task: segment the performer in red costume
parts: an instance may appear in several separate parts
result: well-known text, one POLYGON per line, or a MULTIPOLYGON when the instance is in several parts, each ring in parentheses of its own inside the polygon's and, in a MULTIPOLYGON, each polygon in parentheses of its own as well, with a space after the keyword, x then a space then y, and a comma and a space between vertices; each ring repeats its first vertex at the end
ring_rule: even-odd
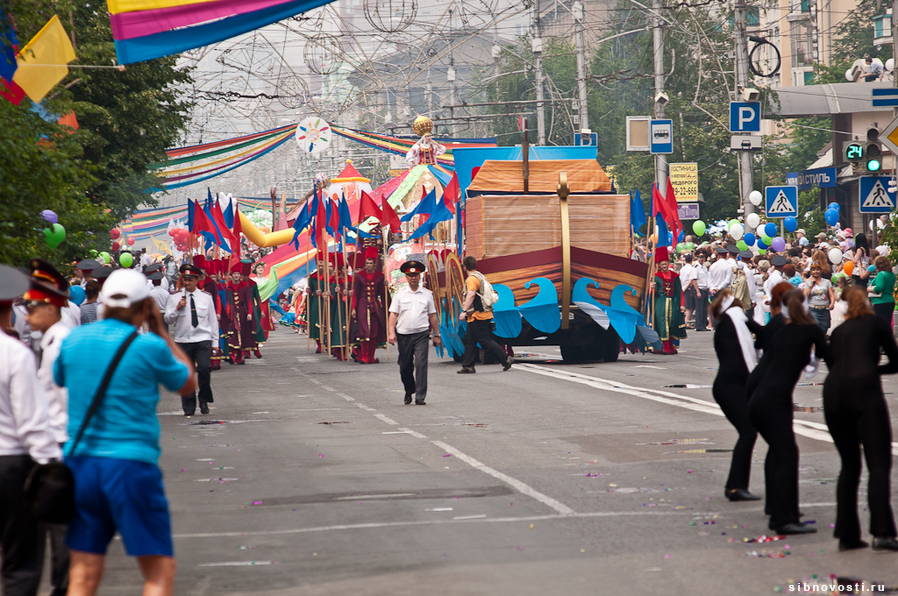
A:
POLYGON ((676 345, 677 340, 686 338, 684 309, 681 283, 678 274, 670 269, 669 252, 667 247, 657 247, 655 251, 655 259, 658 269, 655 275, 653 288, 654 296, 654 329, 658 334, 664 346, 664 353, 672 355, 677 353, 676 345))
POLYGON ((230 333, 228 343, 235 364, 245 364, 245 352, 258 349, 255 333, 256 324, 253 313, 253 306, 252 287, 243 278, 243 263, 237 261, 230 266, 230 279, 226 285, 226 316, 230 333))
POLYGON ((354 276, 352 299, 352 317, 355 322, 356 337, 360 344, 358 356, 358 361, 365 364, 380 362, 375 356, 377 345, 386 341, 386 323, 384 298, 384 287, 385 279, 382 273, 376 269, 378 255, 377 248, 372 246, 366 248, 364 252, 365 262, 365 269, 354 276))
MULTIPOLYGON (((194 258, 194 265, 198 267, 203 273, 199 281, 198 287, 212 296, 216 312, 216 317, 219 323, 219 336, 226 336, 227 330, 227 322, 226 318, 222 316, 223 310, 219 288, 212 274, 214 267, 214 260, 207 260, 203 255, 199 255, 194 258)), ((212 370, 220 370, 222 357, 222 353, 217 341, 213 341, 211 361, 212 370)))

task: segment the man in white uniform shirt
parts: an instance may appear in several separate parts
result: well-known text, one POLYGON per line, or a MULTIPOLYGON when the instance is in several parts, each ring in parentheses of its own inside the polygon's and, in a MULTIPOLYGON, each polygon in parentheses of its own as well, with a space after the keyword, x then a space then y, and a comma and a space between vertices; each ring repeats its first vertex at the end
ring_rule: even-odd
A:
POLYGON ((416 405, 425 405, 427 386, 428 342, 432 329, 434 346, 440 345, 439 324, 431 291, 420 286, 420 278, 425 269, 423 263, 416 261, 407 261, 400 268, 408 280, 408 287, 399 291, 394 295, 389 309, 388 336, 389 343, 394 344, 398 343, 399 353, 398 361, 401 378, 405 391, 405 404, 410 404, 414 393, 416 405))
MULTIPOLYGON (((68 439, 68 391, 53 381, 53 368, 64 339, 70 334, 71 327, 64 317, 67 301, 68 282, 49 262, 35 258, 30 261, 31 281, 29 289, 23 296, 27 313, 27 321, 32 330, 42 333, 39 352, 34 353, 39 363, 37 374, 39 384, 47 401, 50 426, 54 439, 61 447, 68 439)), ((51 566, 50 583, 52 587, 51 596, 65 596, 68 590, 70 554, 65 542, 67 524, 44 524, 50 537, 51 553, 51 566)))
POLYGON ((685 263, 678 271, 684 296, 685 314, 685 321, 687 325, 687 329, 694 329, 695 325, 694 317, 695 311, 695 302, 696 298, 695 285, 693 281, 695 277, 692 254, 687 253, 683 257, 685 263))
POLYGON ((765 302, 769 307, 772 289, 777 285, 785 281, 781 273, 783 266, 788 262, 786 258, 780 255, 775 255, 770 260, 771 266, 768 274, 768 278, 764 283, 764 296, 765 302))
POLYGON ((696 297, 695 326, 695 331, 708 331, 709 279, 708 269, 705 264, 709 254, 703 250, 700 250, 695 253, 695 263, 692 276, 693 282, 697 289, 696 297))
POLYGON ((9 266, 0 265, 0 529, 0 559, 3 563, 0 578, 0 593, 9 596, 33 595, 39 591, 44 549, 44 542, 39 523, 25 504, 23 490, 25 480, 35 462, 42 463, 61 458, 61 450, 52 433, 46 400, 38 384, 35 359, 30 350, 17 339, 4 333, 12 324, 12 301, 28 288, 28 278, 9 266))
MULTIPOLYGON (((219 335, 219 328, 214 301, 211 295, 197 288, 200 276, 204 273, 198 266, 186 264, 180 268, 184 290, 170 296, 165 309, 164 320, 169 325, 174 325, 173 336, 174 341, 186 354, 194 362, 198 377, 200 413, 209 414, 208 403, 214 402, 210 383, 211 375, 211 358, 213 345, 217 346, 219 335)), ((182 396, 182 406, 186 416, 194 416, 197 403, 197 394, 182 396)))
POLYGON ((716 250, 718 254, 718 259, 709 267, 709 278, 710 294, 712 299, 717 292, 725 288, 729 288, 733 279, 733 266, 727 259, 728 252, 726 248, 718 247, 716 250))

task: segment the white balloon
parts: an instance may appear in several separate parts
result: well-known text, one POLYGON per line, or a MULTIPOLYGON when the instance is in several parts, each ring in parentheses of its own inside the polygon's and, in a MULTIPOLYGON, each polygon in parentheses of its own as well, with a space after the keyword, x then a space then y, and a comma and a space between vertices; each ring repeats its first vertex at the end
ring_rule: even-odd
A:
POLYGON ((841 263, 843 258, 843 252, 838 248, 832 248, 828 254, 830 262, 835 265, 841 263))
POLYGON ((885 69, 890 72, 894 69, 894 60, 895 59, 891 58, 886 61, 885 65, 885 69))
POLYGON ((848 68, 850 69, 846 70, 845 75, 846 80, 850 82, 854 82, 852 75, 853 68, 848 68))
POLYGON ((746 218, 746 222, 749 227, 753 229, 757 229, 760 223, 760 216, 755 213, 750 213, 746 218))
POLYGON ((742 239, 744 232, 744 228, 742 224, 736 223, 730 227, 729 232, 730 236, 737 242, 742 239))
POLYGON ((756 206, 760 205, 762 201, 763 197, 761 193, 757 190, 753 190, 749 195, 749 199, 752 204, 756 206))

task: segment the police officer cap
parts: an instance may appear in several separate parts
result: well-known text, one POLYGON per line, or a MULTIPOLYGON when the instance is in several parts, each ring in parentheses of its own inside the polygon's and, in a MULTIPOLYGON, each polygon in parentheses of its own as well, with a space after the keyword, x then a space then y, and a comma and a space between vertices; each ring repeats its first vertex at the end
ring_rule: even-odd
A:
POLYGON ((775 255, 770 260, 772 266, 779 267, 786 265, 790 261, 781 255, 775 255))
POLYGON ((744 251, 740 252, 738 256, 742 259, 752 259, 753 257, 753 253, 749 250, 744 251))
POLYGON ((83 271, 90 271, 95 270, 101 267, 100 263, 94 259, 86 259, 77 263, 75 266, 83 271))
POLYGON ((151 273, 147 274, 147 278, 154 281, 156 280, 160 280, 164 278, 164 275, 162 271, 158 271, 149 272, 151 273))
POLYGON ((183 275, 194 276, 198 277, 203 275, 203 271, 197 266, 192 264, 185 264, 180 267, 180 273, 183 275))
POLYGON ((154 263, 144 267, 144 272, 145 274, 161 270, 162 268, 162 264, 158 263, 154 263))
POLYGON ((731 244, 726 247, 728 253, 736 254, 740 252, 738 247, 733 244, 731 244))
POLYGON ((413 260, 407 261, 400 267, 401 272, 407 274, 420 274, 424 272, 425 268, 424 264, 419 261, 413 260))
POLYGON ((99 280, 108 278, 115 269, 111 267, 99 267, 94 269, 92 273, 93 277, 99 280))
POLYGON ((728 254, 728 250, 726 248, 722 247, 718 247, 715 249, 718 254, 728 254))
POLYGON ((5 265, 0 265, 0 302, 10 302, 19 297, 29 288, 29 278, 16 269, 5 265))

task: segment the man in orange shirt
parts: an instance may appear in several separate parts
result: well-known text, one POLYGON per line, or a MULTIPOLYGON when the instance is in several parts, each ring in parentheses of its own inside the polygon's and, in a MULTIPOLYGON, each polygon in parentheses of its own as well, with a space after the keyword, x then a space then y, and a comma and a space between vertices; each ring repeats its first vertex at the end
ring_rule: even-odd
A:
POLYGON ((463 311, 459 317, 467 321, 467 328, 464 340, 465 349, 461 368, 457 374, 471 374, 476 372, 474 365, 476 359, 478 342, 485 351, 494 355, 496 361, 503 362, 503 371, 509 370, 513 363, 513 356, 507 356, 501 347, 492 339, 493 315, 492 308, 483 306, 482 299, 483 275, 477 271, 477 260, 472 256, 467 256, 463 261, 463 265, 467 274, 466 283, 466 292, 463 311))

